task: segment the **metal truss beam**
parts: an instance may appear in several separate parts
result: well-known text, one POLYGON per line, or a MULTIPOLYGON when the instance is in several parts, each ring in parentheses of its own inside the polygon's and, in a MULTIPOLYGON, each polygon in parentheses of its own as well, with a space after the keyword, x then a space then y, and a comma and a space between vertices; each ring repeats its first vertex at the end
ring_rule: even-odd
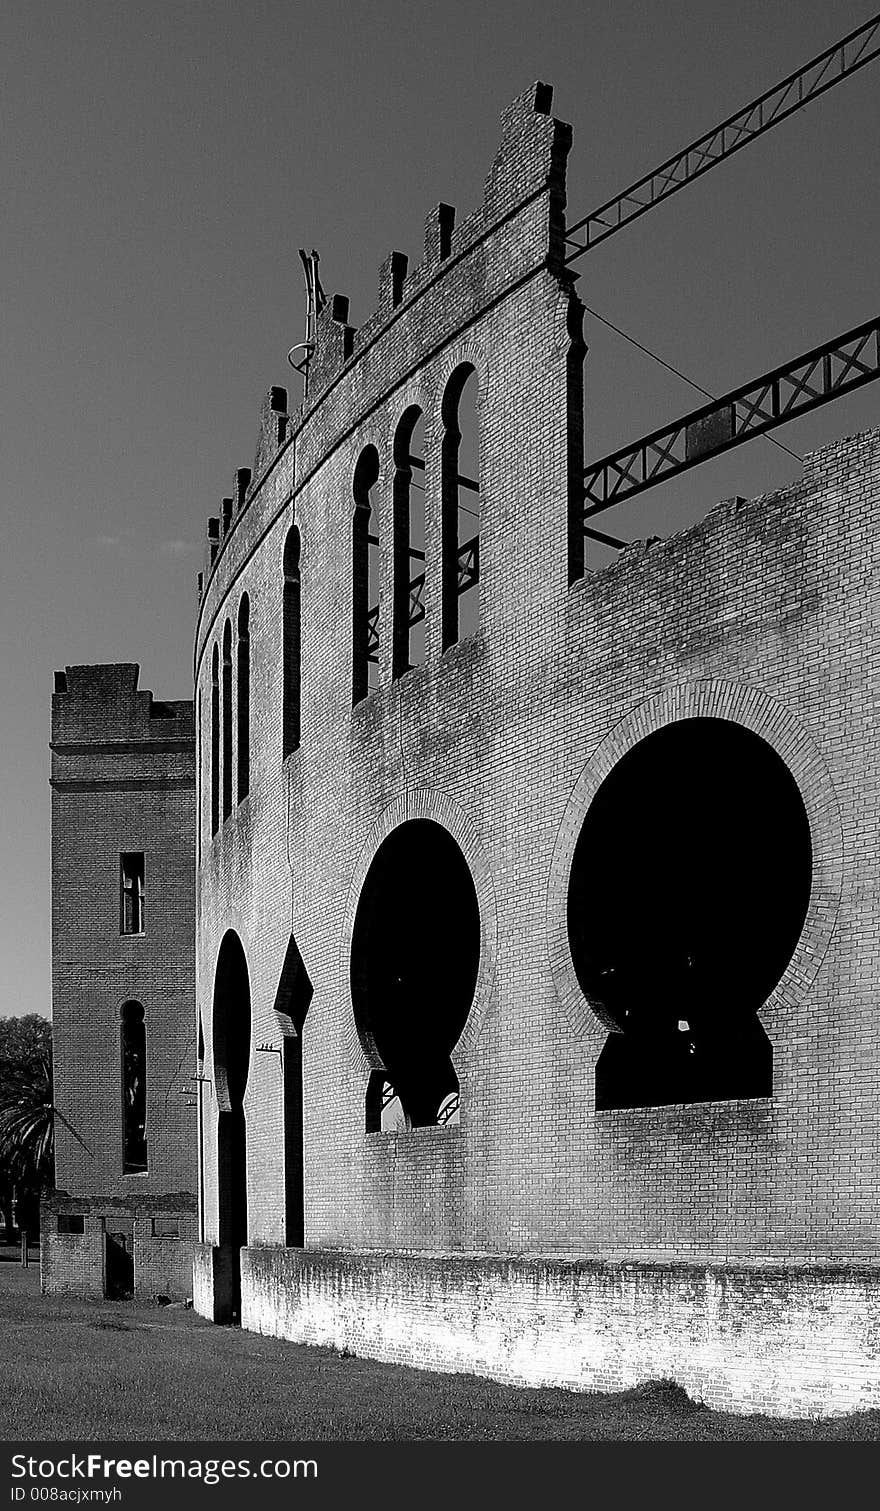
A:
POLYGON ((833 46, 618 195, 566 229, 566 240, 571 250, 565 260, 569 263, 725 159, 880 55, 880 14, 833 45, 833 46))
POLYGON ((589 465, 584 471, 584 532, 607 544, 622 544, 587 527, 590 518, 677 474, 880 377, 880 316, 797 358, 690 414, 589 465))

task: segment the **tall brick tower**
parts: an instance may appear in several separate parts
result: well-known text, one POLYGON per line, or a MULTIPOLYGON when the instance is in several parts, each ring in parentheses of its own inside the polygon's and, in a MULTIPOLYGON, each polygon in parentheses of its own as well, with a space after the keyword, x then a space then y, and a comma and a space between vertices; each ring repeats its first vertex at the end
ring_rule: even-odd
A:
POLYGON ((159 702, 139 687, 137 664, 72 666, 56 674, 52 710, 52 954, 56 1124, 56 1190, 45 1203, 42 1248, 43 1291, 180 1296, 190 1295, 190 1253, 195 1234, 196 1148, 194 1006, 194 709, 191 701, 159 702))

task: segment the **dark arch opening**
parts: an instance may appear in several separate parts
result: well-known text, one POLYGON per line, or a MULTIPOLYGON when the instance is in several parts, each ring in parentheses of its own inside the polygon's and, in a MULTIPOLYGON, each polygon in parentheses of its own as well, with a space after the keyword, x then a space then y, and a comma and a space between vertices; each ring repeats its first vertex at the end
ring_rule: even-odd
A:
POLYGON ((290 1247, 302 1247, 305 1241, 303 1053, 303 1035, 313 992, 313 987, 295 939, 290 935, 274 1004, 274 1012, 282 1033, 285 1222, 285 1244, 290 1247))
POLYGON ((205 1199, 204 1164, 204 1096, 205 1044, 201 1011, 198 1016, 197 1053, 197 1109, 198 1165, 199 1240, 204 1243, 204 1203, 205 1199))
POLYGON ((232 810, 232 794, 233 790, 232 771, 233 731, 232 682, 232 631, 230 622, 227 618, 223 631, 222 680, 222 809, 224 822, 230 815, 232 810))
POLYGON ((469 363, 463 363, 453 372, 445 389, 441 408, 443 423, 442 460, 442 551, 443 561, 442 620, 444 649, 475 632, 479 626, 480 462, 477 406, 478 382, 475 368, 469 363))
POLYGON ((764 739, 734 722, 711 718, 682 720, 654 732, 625 754, 599 788, 587 814, 574 853, 568 897, 568 929, 573 962, 582 989, 612 1029, 596 1068, 596 1105, 599 1109, 767 1096, 772 1093, 772 1048, 757 1015, 788 965, 803 927, 811 891, 812 855, 808 818, 796 782, 784 762, 764 739))
POLYGON ((393 592, 392 673, 395 678, 426 661, 426 538, 424 431, 424 415, 418 405, 406 408, 397 426, 393 444, 393 592))
POLYGON ((219 650, 215 642, 212 653, 211 690, 211 726, 210 730, 211 752, 211 767, 210 774, 211 792, 210 796, 211 816, 211 830, 212 836, 217 833, 219 826, 220 764, 220 708, 219 685, 219 650))
POLYGON ((380 468, 378 452, 373 445, 367 445, 359 456, 353 479, 354 512, 352 522, 352 590, 353 706, 378 687, 380 635, 380 544, 375 510, 370 494, 378 480, 380 468))
POLYGON ((288 532, 285 542, 283 556, 282 654, 283 703, 282 712, 282 754, 285 759, 299 747, 301 738, 301 587, 300 564, 301 545, 299 529, 294 524, 288 532))
POLYGON ((146 1126, 147 1117, 146 1030, 144 1007, 137 1001, 129 1001, 123 1004, 121 1011, 121 1044, 123 1123, 123 1169, 125 1173, 143 1173, 148 1169, 146 1126))
POLYGON ((239 606, 237 626, 237 799, 240 803, 249 794, 250 762, 250 615, 248 594, 243 593, 239 606))
POLYGON ((246 1124, 243 1104, 248 1079, 251 1042, 251 1009, 248 967, 239 936, 229 930, 221 943, 215 978, 213 1009, 213 1051, 215 1087, 218 1105, 218 1243, 221 1253, 221 1275, 215 1283, 215 1321, 239 1321, 241 1306, 240 1249, 247 1244, 246 1124))
MULTIPOLYGON (((448 831, 434 821, 418 819, 402 823, 382 843, 366 876, 356 914, 352 940, 351 986, 354 1009, 361 1034, 371 1043, 410 1126, 428 1126, 449 1120, 450 1104, 455 1102, 459 1088, 451 1057, 472 1006, 480 955, 480 914, 475 887, 465 857, 448 831)), ((367 1128, 382 1127, 376 1116, 382 1101, 372 1078, 367 1095, 367 1128)))

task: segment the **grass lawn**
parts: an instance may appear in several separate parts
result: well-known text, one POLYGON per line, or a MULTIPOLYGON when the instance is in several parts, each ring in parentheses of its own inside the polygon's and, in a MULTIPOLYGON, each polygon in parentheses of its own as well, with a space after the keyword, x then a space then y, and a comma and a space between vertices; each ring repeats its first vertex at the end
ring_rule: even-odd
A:
POLYGON ((464 1375, 446 1375, 342 1356, 327 1349, 309 1348, 211 1324, 185 1310, 40 1297, 38 1265, 26 1270, 0 1256, 0 1349, 4 1381, 0 1419, 0 1440, 145 1440, 272 1441, 369 1440, 646 1440, 737 1441, 876 1440, 880 1437, 880 1411, 818 1422, 724 1415, 694 1405, 678 1387, 660 1382, 617 1394, 585 1394, 556 1389, 519 1389, 464 1375))

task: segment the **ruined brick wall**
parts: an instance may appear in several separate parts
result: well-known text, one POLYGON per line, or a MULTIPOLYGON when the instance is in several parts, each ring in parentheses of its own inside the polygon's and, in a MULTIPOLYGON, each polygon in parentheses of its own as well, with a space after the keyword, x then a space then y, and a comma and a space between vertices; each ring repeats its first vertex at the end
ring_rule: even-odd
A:
MULTIPOLYGON (((53 1032, 56 1105, 56 1184, 60 1191, 84 1198, 103 1197, 108 1214, 114 1198, 151 1199, 188 1193, 191 1209, 197 1182, 196 1114, 190 1089, 195 1068, 193 823, 195 778, 193 710, 190 702, 160 703, 139 687, 136 665, 71 666, 57 676, 52 708, 52 904, 53 1032), (127 1001, 143 1005, 146 1026, 147 1170, 128 1173, 123 1168, 121 1011, 127 1001), (142 852, 145 859, 145 925, 143 933, 123 934, 120 916, 120 856, 142 852)), ((52 1273, 59 1279, 57 1258, 52 1273)))
MULTIPOLYGON (((393 259, 383 266, 379 311, 356 333, 337 300, 323 314, 308 408, 279 442, 278 395, 265 409, 253 481, 214 531, 197 632, 196 669, 200 730, 198 997, 210 1078, 215 964, 226 931, 238 934, 247 960, 253 1025, 246 1102, 248 1242, 258 1249, 285 1241, 281 1060, 257 1047, 282 1044, 282 970, 292 936, 313 993, 303 1031, 305 1247, 573 1255, 604 1261, 804 1264, 877 1263, 878 1137, 876 980, 879 936, 876 843, 878 800, 877 640, 873 617, 880 434, 852 437, 808 459, 802 480, 771 496, 710 507, 703 523, 654 546, 634 545, 614 565, 571 582, 572 475, 580 449, 580 308, 560 251, 568 129, 551 120, 540 92, 511 107, 481 207, 440 247, 440 214, 428 218, 425 263, 396 292, 393 259), (578 986, 570 955, 565 911, 575 841, 603 776, 649 732, 692 717, 728 720, 758 734, 784 761, 804 801, 813 853, 812 890, 800 941, 760 1016, 773 1048, 772 1096, 596 1111, 595 1066, 609 1031, 578 986), (365 1132, 364 1097, 373 1062, 354 1021, 349 974, 355 913, 366 874, 384 836, 411 816, 431 817, 454 836, 470 868, 480 908, 481 952, 474 1003, 453 1057, 462 1092, 459 1123, 392 1133, 365 1132), (441 399, 450 374, 464 360, 479 374, 481 526, 480 630, 443 651, 440 637, 441 399), (391 667, 392 441, 408 404, 425 410, 427 663, 394 680, 391 667), (209 795, 211 661, 246 591, 251 607, 251 791, 212 837, 209 795), (381 458, 376 501, 382 563, 380 689, 351 708, 353 473, 367 443, 381 458), (299 750, 282 759, 282 610, 284 541, 294 521, 301 535, 302 735, 299 750)), ((205 1239, 217 1242, 216 1100, 205 1093, 205 1239)))
POLYGON ((131 1196, 102 1193, 92 1197, 56 1190, 46 1194, 41 1205, 41 1288, 44 1294, 63 1292, 96 1300, 131 1293, 141 1300, 186 1300, 192 1296, 192 1255, 197 1236, 197 1195, 186 1192, 131 1196), (63 1231, 74 1219, 81 1231, 63 1231))

